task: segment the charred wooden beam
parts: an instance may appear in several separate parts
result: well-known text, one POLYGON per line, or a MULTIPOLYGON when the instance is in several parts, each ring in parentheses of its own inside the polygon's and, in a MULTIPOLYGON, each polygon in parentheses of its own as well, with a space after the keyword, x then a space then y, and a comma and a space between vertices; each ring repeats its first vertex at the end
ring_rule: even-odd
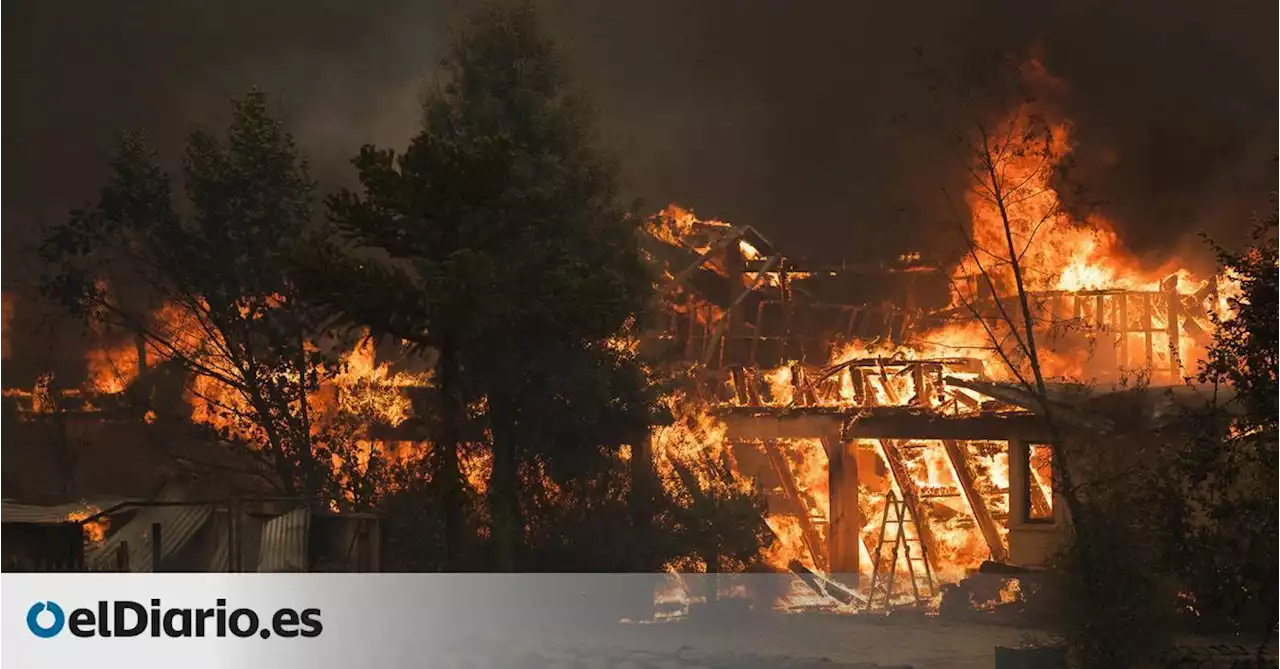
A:
MULTIPOLYGON (((764 279, 766 273, 763 271, 755 276, 754 281, 736 296, 725 311, 725 315, 720 320, 714 332, 709 336, 707 344, 704 350, 702 361, 704 365, 709 365, 717 346, 731 323, 730 314, 742 304, 746 297, 755 291, 764 279)), ((781 256, 775 256, 766 263, 767 268, 782 261, 781 256)))
POLYGON ((826 572, 827 564, 827 555, 810 518, 806 504, 801 496, 789 463, 775 440, 764 440, 765 450, 777 473, 785 494, 791 499, 797 511, 797 519, 801 528, 802 538, 817 568, 826 572))
POLYGON ((1041 418, 1028 413, 947 416, 927 411, 897 411, 881 409, 863 412, 851 419, 844 427, 843 436, 844 440, 865 439, 989 441, 1007 441, 1016 437, 1032 441, 1048 440, 1048 429, 1041 418))
POLYGON ((858 603, 865 604, 865 598, 858 593, 846 587, 839 583, 814 572, 795 559, 788 563, 789 569, 817 594, 830 597, 840 603, 846 605, 858 603))
POLYGON ((748 226, 740 226, 730 231, 718 240, 703 254, 699 256, 697 260, 674 275, 672 279, 660 290, 655 299, 665 296, 681 285, 700 268, 713 258, 718 253, 729 245, 741 238, 749 230, 748 226))
POLYGON ((996 524, 987 505, 984 496, 977 490, 964 448, 959 442, 952 440, 944 440, 943 444, 953 469, 956 479, 988 546, 992 559, 999 562, 1007 560, 1008 552, 1000 535, 996 524))

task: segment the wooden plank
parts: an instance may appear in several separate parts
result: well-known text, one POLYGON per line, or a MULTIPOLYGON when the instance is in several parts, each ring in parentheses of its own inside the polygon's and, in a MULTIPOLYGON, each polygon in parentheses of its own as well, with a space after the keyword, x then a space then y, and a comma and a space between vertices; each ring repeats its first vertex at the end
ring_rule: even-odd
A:
POLYGON ((740 405, 746 405, 750 403, 750 399, 746 385, 746 374, 744 370, 738 366, 731 367, 731 377, 733 381, 736 399, 740 405))
POLYGON ((944 440, 943 444, 953 469, 957 481, 989 548, 992 560, 1002 563, 1008 559, 1008 553, 994 520, 983 496, 976 488, 972 472, 969 467, 964 447, 959 442, 952 440, 944 440))
POLYGON ((692 263, 674 275, 672 279, 656 294, 660 297, 666 295, 680 286, 705 264, 715 257, 717 253, 742 237, 747 230, 747 226, 739 226, 723 236, 712 245, 706 252, 701 255, 692 263))
POLYGON ((755 407, 760 407, 763 403, 760 396, 758 385, 758 375, 755 369, 753 368, 748 372, 744 369, 744 376, 747 378, 746 385, 749 400, 748 404, 755 407))
POLYGON ((809 516, 808 508, 800 494, 790 466, 775 439, 764 440, 765 450, 780 479, 784 492, 793 503, 797 511, 796 518, 801 528, 802 538, 818 570, 827 572, 827 555, 809 516))

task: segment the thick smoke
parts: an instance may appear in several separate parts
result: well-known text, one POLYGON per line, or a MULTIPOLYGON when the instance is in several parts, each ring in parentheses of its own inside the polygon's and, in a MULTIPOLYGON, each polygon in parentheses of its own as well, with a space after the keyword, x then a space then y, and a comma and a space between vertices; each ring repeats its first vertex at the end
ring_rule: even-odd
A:
MULTIPOLYGON (((1247 224, 1250 211, 1268 207, 1276 181, 1276 71, 1273 4, 1085 0, 1054 2, 741 3, 730 0, 618 2, 544 1, 546 20, 560 38, 574 72, 600 108, 602 137, 624 165, 626 191, 654 208, 675 200, 708 215, 755 226, 794 254, 876 261, 919 246, 938 234, 932 200, 958 173, 926 130, 900 121, 928 102, 920 81, 908 76, 921 58, 959 68, 973 52, 1021 51, 1038 40, 1050 70, 1071 84, 1065 109, 1076 124, 1078 176, 1137 253, 1165 257, 1202 230, 1230 242, 1247 224)), ((6 5, 4 72, 7 83, 4 284, 9 291, 38 269, 28 249, 40 220, 52 220, 91 197, 103 177, 104 154, 119 126, 146 127, 160 151, 176 159, 183 134, 193 121, 218 122, 230 97, 256 84, 276 98, 326 186, 350 179, 347 160, 364 141, 400 145, 416 130, 419 95, 445 44, 448 29, 469 3, 398 0, 364 3, 304 0, 51 3, 23 0, 6 5)))

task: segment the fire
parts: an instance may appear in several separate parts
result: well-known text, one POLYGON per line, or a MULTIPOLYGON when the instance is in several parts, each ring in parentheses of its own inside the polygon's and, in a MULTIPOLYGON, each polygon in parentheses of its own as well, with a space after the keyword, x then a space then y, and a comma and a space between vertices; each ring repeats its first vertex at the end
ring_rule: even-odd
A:
POLYGON ((389 363, 376 363, 375 341, 365 336, 352 351, 342 356, 342 370, 332 381, 339 391, 341 408, 361 413, 366 413, 391 426, 399 426, 412 415, 412 406, 409 398, 398 389, 426 385, 430 375, 418 375, 401 372, 391 372, 389 363))
MULTIPOLYGON (((166 304, 151 315, 150 326, 157 337, 146 346, 146 369, 168 359, 181 357, 199 370, 192 375, 184 391, 192 421, 216 428, 226 437, 240 440, 252 446, 262 446, 261 428, 251 418, 257 415, 227 343, 192 310, 178 304, 166 304)), ((378 363, 373 339, 362 337, 351 350, 338 354, 338 365, 331 369, 317 368, 323 383, 306 398, 313 438, 319 438, 321 430, 339 416, 359 416, 370 422, 399 427, 413 414, 411 400, 406 390, 430 384, 430 374, 393 371, 389 363, 378 363)), ((88 390, 99 393, 119 393, 135 380, 144 366, 136 342, 104 345, 87 353, 88 390)), ((374 454, 401 465, 425 454, 430 446, 420 442, 386 442, 357 438, 347 459, 334 455, 334 472, 342 480, 353 469, 363 472, 374 454)), ((46 411, 54 404, 49 388, 52 379, 44 379, 32 395, 33 411, 46 411)), ((256 305, 239 305, 246 317, 256 318, 284 302, 278 297, 256 305)), ((145 412, 144 421, 151 424, 157 419, 154 411, 145 412)), ((467 474, 474 481, 484 466, 478 465, 467 474)), ((304 344, 309 351, 316 351, 313 344, 304 344)))
MULTIPOLYGON (((705 490, 720 484, 712 474, 710 463, 719 462, 726 456, 724 437, 726 429, 723 423, 706 411, 707 406, 691 398, 684 392, 678 391, 663 399, 675 418, 672 425, 655 428, 652 437, 655 468, 668 490, 678 490, 685 484, 681 477, 682 472, 693 476, 698 486, 705 490)), ((741 478, 738 483, 747 489, 751 482, 741 478)))
MULTIPOLYGON (((975 137, 976 154, 971 172, 975 182, 965 195, 971 218, 969 251, 951 275, 953 306, 994 316, 987 305, 993 297, 1006 298, 1017 294, 1009 253, 1017 255, 1027 292, 1033 293, 1033 312, 1065 330, 1077 332, 1064 347, 1041 346, 1041 366, 1049 377, 1115 378, 1121 368, 1159 367, 1171 371, 1171 381, 1178 382, 1177 369, 1191 369, 1202 358, 1204 342, 1182 334, 1169 315, 1170 307, 1184 308, 1182 295, 1197 294, 1212 282, 1222 284, 1218 277, 1196 278, 1175 257, 1154 270, 1145 267, 1125 248, 1111 221, 1097 214, 1078 219, 1070 216, 1053 184, 1059 167, 1072 151, 1070 123, 1047 114, 1034 103, 1026 103, 975 137), (1117 362, 1097 360, 1087 348, 1105 345, 1116 348, 1117 362), (1064 303, 1058 292, 1098 291, 1094 294, 1074 297, 1074 313, 1061 313, 1064 303), (1172 342, 1170 331, 1180 332, 1172 342)), ((997 377, 1007 376, 1007 363, 994 348, 992 335, 971 317, 966 325, 949 325, 923 336, 937 351, 964 348, 980 351, 997 377)), ((1033 86, 1060 88, 1064 86, 1034 60, 1025 65, 1024 75, 1033 86)), ((997 339, 1007 336, 1008 321, 1021 325, 1021 315, 1011 303, 991 326, 997 339)), ((1224 314, 1221 297, 1206 306, 1208 313, 1224 314)))
POLYGON ((137 377, 139 373, 138 351, 136 345, 129 343, 107 348, 91 348, 86 354, 89 389, 100 393, 111 394, 123 392, 137 377))
POLYGON ((769 386, 772 403, 780 405, 789 405, 793 400, 794 390, 792 369, 788 365, 769 371, 766 375, 769 386))
POLYGON ((67 522, 81 523, 86 543, 86 550, 99 545, 105 540, 109 525, 109 517, 103 516, 87 522, 83 522, 101 512, 99 508, 92 506, 86 506, 84 510, 70 513, 67 517, 67 522))
POLYGON ((729 224, 716 220, 707 220, 699 219, 692 210, 672 204, 648 222, 647 229, 656 238, 678 247, 688 248, 700 254, 707 252, 713 244, 698 233, 700 228, 730 228, 729 224))

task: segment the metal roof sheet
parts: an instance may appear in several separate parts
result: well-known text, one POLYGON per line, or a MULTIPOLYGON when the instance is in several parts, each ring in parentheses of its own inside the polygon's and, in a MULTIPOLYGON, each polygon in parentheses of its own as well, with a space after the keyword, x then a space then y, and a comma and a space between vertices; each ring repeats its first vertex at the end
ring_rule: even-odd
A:
POLYGON ((206 524, 213 512, 213 507, 204 505, 142 507, 129 523, 110 534, 103 544, 86 559, 92 569, 111 569, 115 564, 120 545, 127 543, 129 572, 153 572, 151 540, 152 524, 159 523, 161 528, 161 557, 162 561, 176 554, 206 524))
POLYGON ((258 567, 258 572, 302 572, 307 570, 307 550, 311 515, 309 509, 300 508, 272 519, 263 525, 258 567))
POLYGON ((115 498, 107 499, 85 500, 49 506, 25 504, 7 500, 0 501, 0 522, 11 523, 56 524, 70 521, 73 514, 79 519, 133 500, 115 498))

